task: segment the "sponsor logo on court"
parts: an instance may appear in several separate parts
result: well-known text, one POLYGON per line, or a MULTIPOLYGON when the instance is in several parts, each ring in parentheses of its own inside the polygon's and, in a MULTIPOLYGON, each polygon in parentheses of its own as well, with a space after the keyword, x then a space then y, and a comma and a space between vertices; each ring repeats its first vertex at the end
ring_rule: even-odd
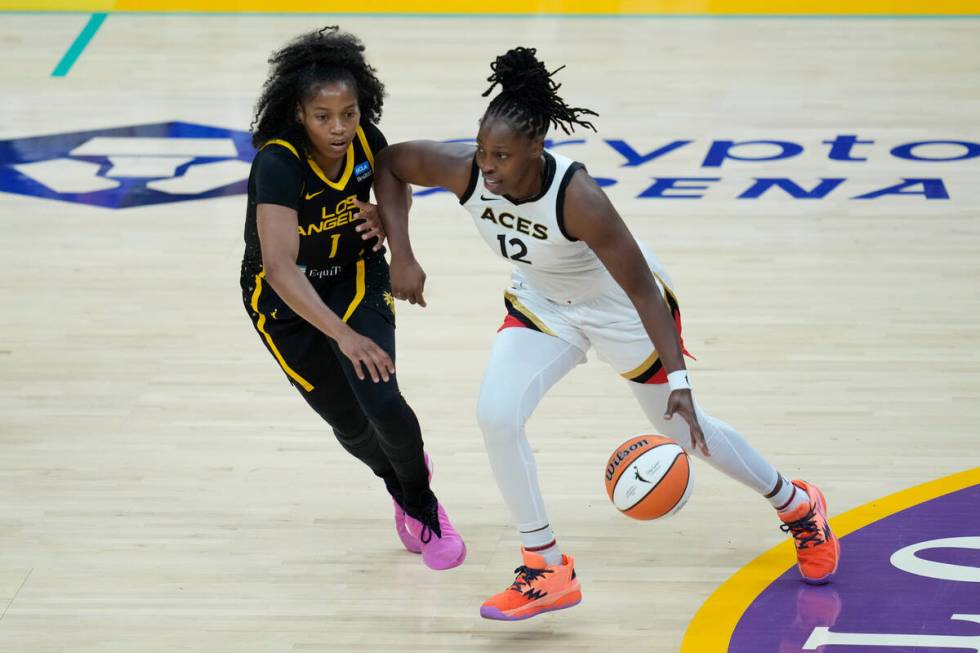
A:
POLYGON ((841 540, 841 564, 833 583, 815 588, 802 583, 795 568, 785 572, 754 599, 736 625, 729 644, 728 653, 831 651, 838 653, 929 651, 980 651, 980 522, 976 521, 980 504, 980 485, 974 485, 919 504, 858 529, 841 540))
MULTIPOLYGON (((762 132, 741 138, 703 139, 631 135, 625 138, 580 138, 548 139, 546 147, 590 164, 590 172, 601 187, 617 186, 617 193, 645 200, 746 200, 809 203, 824 200, 916 202, 939 200, 980 201, 980 189, 974 181, 980 170, 980 140, 958 136, 889 140, 869 134, 835 133, 795 140, 762 132)), ((126 127, 0 140, 0 191, 116 209, 244 194, 253 153, 248 132, 183 122, 169 122, 126 127)), ((354 169, 359 182, 373 174, 370 164, 364 161, 354 169)), ((422 197, 446 191, 442 189, 422 189, 415 194, 422 197)), ((445 142, 473 142, 468 137, 445 142)))
MULTIPOLYGON (((974 180, 980 171, 980 140, 959 137, 939 138, 912 138, 892 141, 869 135, 830 133, 824 136, 794 140, 762 134, 736 139, 657 138, 645 135, 622 138, 574 138, 546 140, 546 148, 589 164, 590 173, 602 187, 617 186, 617 193, 645 200, 696 200, 701 199, 809 202, 824 200, 886 201, 909 202, 937 200, 980 201, 980 191, 974 180)), ((415 193, 420 197, 448 191, 441 189, 426 189, 415 193)), ((446 142, 475 142, 462 137, 446 142)))
POLYGON ((167 122, 126 127, 45 135, 0 141, 0 191, 36 197, 117 209, 244 194, 254 152, 247 132, 183 122, 167 122))

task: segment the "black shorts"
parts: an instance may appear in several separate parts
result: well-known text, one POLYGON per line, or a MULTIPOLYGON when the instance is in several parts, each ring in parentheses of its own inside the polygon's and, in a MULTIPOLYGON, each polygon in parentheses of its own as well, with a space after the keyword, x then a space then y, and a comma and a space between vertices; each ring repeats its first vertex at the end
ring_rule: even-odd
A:
MULTIPOLYGON (((332 341, 314 326, 298 315, 279 297, 266 281, 263 271, 242 275, 243 303, 258 333, 293 385, 309 394, 318 385, 336 383, 337 364, 326 364, 325 357, 333 358, 332 341)), ((305 270, 306 275, 325 304, 357 332, 372 339, 394 360, 394 300, 391 293, 388 265, 382 253, 374 253, 341 270, 305 270)))

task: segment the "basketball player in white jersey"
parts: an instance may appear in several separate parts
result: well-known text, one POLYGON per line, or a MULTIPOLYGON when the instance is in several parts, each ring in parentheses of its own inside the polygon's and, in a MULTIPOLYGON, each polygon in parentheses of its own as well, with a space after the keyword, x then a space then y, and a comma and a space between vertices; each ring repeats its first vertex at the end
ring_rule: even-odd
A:
POLYGON ((556 93, 558 86, 532 49, 516 48, 495 59, 486 96, 501 85, 480 122, 476 146, 417 141, 390 146, 379 155, 375 189, 391 253, 391 279, 394 296, 423 305, 424 272, 414 257, 408 235, 408 211, 399 193, 402 182, 451 190, 470 213, 492 252, 514 263, 510 289, 504 293, 507 315, 495 341, 479 394, 478 417, 494 475, 521 534, 523 563, 513 584, 481 605, 482 617, 515 621, 577 604, 582 598, 572 556, 561 552, 547 516, 524 426, 545 392, 583 360, 590 347, 625 379, 656 430, 768 499, 796 541, 799 571, 808 583, 825 583, 836 570, 840 548, 827 523, 825 498, 815 485, 785 479, 729 425, 705 413, 694 400, 684 364, 679 309, 668 278, 651 252, 637 243, 607 197, 581 164, 543 149, 548 127, 558 126, 568 133, 575 125, 595 129, 581 117, 595 112, 568 106, 556 93))

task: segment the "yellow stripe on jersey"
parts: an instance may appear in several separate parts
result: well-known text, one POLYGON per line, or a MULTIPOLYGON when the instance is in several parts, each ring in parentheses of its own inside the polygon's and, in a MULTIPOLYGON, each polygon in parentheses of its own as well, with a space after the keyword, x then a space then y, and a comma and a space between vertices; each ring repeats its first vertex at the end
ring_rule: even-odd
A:
POLYGON ((364 259, 358 259, 356 263, 355 295, 352 301, 346 311, 342 319, 346 323, 360 304, 365 295, 365 263, 364 259))
MULTIPOLYGON (((642 363, 630 371, 622 373, 621 376, 629 380, 639 377, 646 373, 656 364, 659 359, 658 351, 654 350, 642 363)), ((675 294, 658 273, 654 272, 652 273, 661 291, 661 295, 668 311, 673 318, 673 308, 678 305, 675 294)))
POLYGON ((517 311, 527 318, 542 332, 552 336, 557 336, 550 328, 533 313, 529 310, 519 301, 515 295, 505 290, 505 297, 517 311))
POLYGON ((659 358, 658 352, 655 349, 642 363, 630 371, 622 373, 621 376, 629 380, 636 378, 649 371, 659 358))
POLYGON ((354 167, 354 148, 352 142, 348 147, 346 155, 346 163, 345 168, 339 180, 336 182, 330 181, 313 158, 307 158, 308 163, 317 176, 327 185, 332 188, 338 190, 344 190, 352 174, 354 167))
POLYGON ((282 146, 289 150, 292 154, 298 158, 301 158, 296 148, 292 144, 287 141, 280 139, 273 139, 268 141, 261 146, 260 151, 273 144, 282 146))
POLYGON ((373 153, 367 139, 365 134, 359 125, 357 128, 357 135, 363 150, 373 171, 375 167, 373 153))
POLYGON ((256 284, 251 301, 251 307, 259 316, 256 326, 257 329, 265 339, 271 351, 285 373, 297 383, 306 391, 309 392, 313 390, 314 386, 307 381, 292 369, 286 362, 273 341, 271 336, 265 329, 266 316, 258 310, 258 303, 262 287, 262 280, 265 276, 264 270, 255 277, 256 284))

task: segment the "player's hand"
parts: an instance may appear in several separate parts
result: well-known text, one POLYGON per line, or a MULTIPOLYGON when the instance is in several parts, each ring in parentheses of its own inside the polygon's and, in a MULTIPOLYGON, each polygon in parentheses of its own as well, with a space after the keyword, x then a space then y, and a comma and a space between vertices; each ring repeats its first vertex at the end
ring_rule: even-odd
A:
POLYGON ((664 419, 671 420, 676 412, 688 423, 690 429, 691 445, 694 450, 700 449, 705 456, 711 456, 702 430, 697 419, 694 407, 692 393, 690 389, 678 389, 671 392, 668 399, 667 408, 664 419))
POLYGON ((362 221, 355 227, 355 231, 362 233, 362 240, 369 240, 377 237, 377 241, 371 250, 376 252, 380 250, 386 237, 383 225, 377 205, 360 201, 354 197, 354 204, 359 210, 356 217, 362 221))
POLYGON ((399 299, 408 301, 412 304, 418 304, 425 308, 426 304, 423 295, 426 275, 423 269, 415 259, 407 260, 401 260, 393 258, 390 265, 390 274, 393 296, 399 299))
POLYGON ((394 364, 388 354, 371 339, 359 334, 352 329, 348 329, 345 333, 337 339, 337 343, 342 352, 350 359, 358 379, 365 380, 365 370, 373 382, 377 383, 381 380, 388 382, 391 374, 395 372, 394 364))

